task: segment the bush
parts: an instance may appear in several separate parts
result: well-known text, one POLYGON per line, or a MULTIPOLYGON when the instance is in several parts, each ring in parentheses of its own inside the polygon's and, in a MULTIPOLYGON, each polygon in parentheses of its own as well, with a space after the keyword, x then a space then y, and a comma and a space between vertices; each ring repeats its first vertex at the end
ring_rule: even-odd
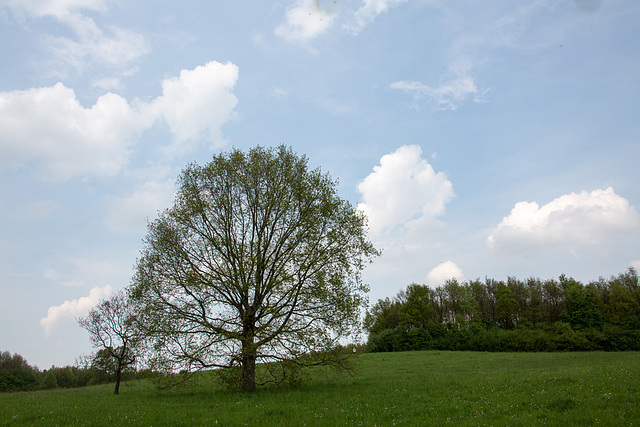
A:
POLYGON ((640 330, 624 328, 620 326, 605 324, 601 329, 597 327, 574 329, 571 324, 559 321, 551 324, 541 324, 508 330, 495 327, 486 329, 479 325, 472 325, 467 329, 459 328, 454 324, 446 325, 447 329, 432 326, 429 330, 436 331, 436 336, 426 329, 414 328, 407 332, 399 328, 383 330, 377 333, 370 334, 366 348, 366 352, 385 352, 419 350, 457 350, 503 352, 587 351, 640 351, 640 330))
POLYGON ((54 372, 50 370, 46 372, 44 381, 43 382, 43 388, 46 389, 53 389, 58 387, 58 385, 56 377, 54 372))
POLYGON ((405 351, 410 350, 408 343, 406 332, 400 329, 384 329, 378 333, 370 334, 367 346, 367 352, 384 352, 405 351))
POLYGON ((26 369, 14 369, 10 370, 4 370, 0 371, 0 392, 23 390, 34 390, 39 384, 39 383, 33 371, 26 369))

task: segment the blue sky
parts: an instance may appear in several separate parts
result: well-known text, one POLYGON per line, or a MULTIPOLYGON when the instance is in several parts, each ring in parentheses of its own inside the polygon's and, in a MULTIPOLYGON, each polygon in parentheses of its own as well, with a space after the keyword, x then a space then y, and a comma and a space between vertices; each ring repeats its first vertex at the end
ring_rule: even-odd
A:
POLYGON ((372 241, 384 252, 364 273, 372 303, 414 283, 441 284, 447 279, 555 277, 563 273, 585 282, 640 266, 640 171, 640 3, 634 0, 441 1, 437 0, 238 0, 232 1, 0 0, 0 269, 0 348, 21 354, 41 368, 74 363, 75 357, 91 352, 89 339, 74 321, 99 300, 128 285, 149 219, 172 204, 175 178, 188 162, 204 163, 224 149, 287 144, 339 180, 339 193, 369 215, 372 241))

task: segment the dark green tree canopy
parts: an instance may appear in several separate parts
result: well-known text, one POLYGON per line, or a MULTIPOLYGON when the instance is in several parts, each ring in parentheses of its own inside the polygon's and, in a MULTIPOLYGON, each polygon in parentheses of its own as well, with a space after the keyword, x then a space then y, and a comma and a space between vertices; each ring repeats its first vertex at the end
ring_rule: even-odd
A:
POLYGON ((483 282, 477 279, 462 283, 452 280, 434 289, 424 285, 412 284, 392 298, 379 299, 367 313, 365 323, 369 338, 367 347, 369 351, 450 350, 513 351, 640 350, 640 281, 636 270, 632 267, 625 272, 607 279, 601 277, 585 285, 575 279, 562 275, 557 279, 542 280, 532 277, 522 281, 510 276, 505 282, 487 278, 483 282))
POLYGON ((318 169, 310 170, 306 158, 297 156, 289 147, 258 148, 245 152, 238 150, 214 156, 211 162, 203 166, 191 164, 181 173, 175 204, 150 225, 141 257, 138 261, 132 293, 140 305, 142 325, 153 342, 155 369, 190 370, 211 367, 238 367, 241 372, 241 388, 255 389, 255 362, 294 361, 302 363, 314 354, 326 354, 341 338, 359 330, 359 315, 366 301, 367 287, 361 281, 360 273, 364 264, 378 253, 367 238, 365 216, 337 195, 335 181, 318 169))

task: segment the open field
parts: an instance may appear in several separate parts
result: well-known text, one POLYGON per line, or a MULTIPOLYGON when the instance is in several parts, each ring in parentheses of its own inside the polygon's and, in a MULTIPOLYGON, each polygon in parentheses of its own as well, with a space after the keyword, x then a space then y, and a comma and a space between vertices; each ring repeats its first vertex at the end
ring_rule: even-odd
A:
POLYGON ((132 382, 122 386, 120 396, 113 395, 113 385, 75 389, 5 394, 0 395, 0 425, 235 425, 306 425, 310 426, 329 425, 496 425, 640 425, 640 353, 631 352, 547 353, 428 352, 419 352, 366 354, 358 357, 358 376, 338 375, 330 371, 314 371, 313 378, 299 385, 247 393, 228 392, 206 380, 180 389, 158 391, 147 382, 132 382))

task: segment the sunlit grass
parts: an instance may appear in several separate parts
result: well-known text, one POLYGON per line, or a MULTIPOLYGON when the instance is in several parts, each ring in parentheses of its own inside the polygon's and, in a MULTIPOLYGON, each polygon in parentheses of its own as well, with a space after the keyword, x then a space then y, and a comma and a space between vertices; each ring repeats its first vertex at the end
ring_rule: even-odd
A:
POLYGON ((252 393, 227 392, 206 378, 185 388, 158 391, 148 382, 133 382, 122 386, 120 395, 115 396, 111 385, 74 389, 0 395, 0 423, 4 425, 216 425, 379 425, 631 425, 640 421, 640 353, 491 353, 430 351, 422 352, 365 354, 358 358, 358 375, 352 376, 317 370, 311 379, 296 386, 262 389, 252 393))

